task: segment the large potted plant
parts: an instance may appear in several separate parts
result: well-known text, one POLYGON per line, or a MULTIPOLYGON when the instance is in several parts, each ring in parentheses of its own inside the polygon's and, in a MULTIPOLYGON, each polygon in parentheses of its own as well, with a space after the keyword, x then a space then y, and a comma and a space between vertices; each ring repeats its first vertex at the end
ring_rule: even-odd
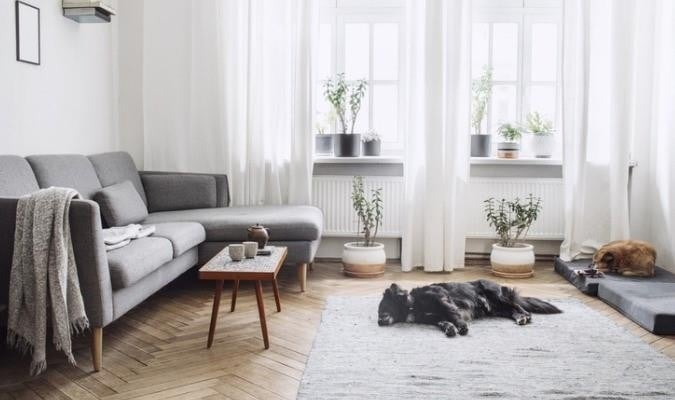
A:
POLYGON ((353 83, 347 83, 344 78, 344 74, 337 74, 334 79, 329 79, 324 82, 324 95, 326 99, 332 107, 339 123, 340 132, 334 135, 333 144, 334 147, 333 152, 336 157, 359 157, 361 148, 361 135, 353 133, 357 117, 361 108, 361 102, 366 93, 367 83, 364 79, 358 80, 353 83))
POLYGON ((502 140, 497 145, 497 156, 500 158, 514 159, 519 157, 520 145, 520 140, 522 136, 522 129, 517 125, 509 123, 502 123, 498 129, 498 133, 502 140))
POLYGON ((526 116, 525 127, 527 133, 531 135, 532 152, 535 158, 550 158, 553 152, 555 143, 554 138, 554 132, 553 125, 551 121, 541 116, 539 112, 533 111, 526 116))
POLYGON ((502 199, 498 201, 491 197, 483 202, 487 222, 494 228, 499 238, 498 242, 493 244, 490 259, 493 275, 508 278, 527 278, 533 276, 535 259, 534 249, 532 245, 519 242, 525 239, 531 226, 536 220, 541 210, 541 199, 530 194, 523 202, 519 198, 508 200, 502 199))
POLYGON ((382 188, 372 190, 369 199, 365 192, 363 177, 358 176, 353 178, 351 200, 358 219, 358 231, 363 240, 344 244, 342 259, 345 274, 352 277, 367 278, 381 276, 384 272, 386 257, 383 244, 374 242, 383 219, 383 211, 382 188))
POLYGON ((477 79, 472 82, 472 104, 471 125, 473 129, 473 133, 471 136, 471 157, 489 157, 491 154, 491 135, 482 131, 483 122, 485 118, 488 106, 492 93, 492 69, 485 65, 482 75, 477 79))

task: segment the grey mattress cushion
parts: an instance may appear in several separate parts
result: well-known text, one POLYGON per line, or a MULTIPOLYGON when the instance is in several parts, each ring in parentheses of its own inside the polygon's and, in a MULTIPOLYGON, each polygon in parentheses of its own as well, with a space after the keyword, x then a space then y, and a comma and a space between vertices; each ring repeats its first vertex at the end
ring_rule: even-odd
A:
POLYGON ((138 192, 143 202, 147 205, 146 195, 138 172, 133 160, 129 154, 125 152, 110 152, 88 156, 97 174, 99 180, 102 186, 108 186, 126 181, 130 181, 138 192))
POLYGON ((88 158, 83 155, 34 155, 26 158, 30 164, 41 188, 46 188, 52 186, 65 187, 72 188, 78 191, 83 198, 88 199, 92 199, 93 195, 102 187, 94 169, 88 158))
POLYGON ((205 230, 201 224, 194 222, 171 222, 169 223, 158 223, 153 225, 157 228, 156 229, 154 236, 168 239, 171 243, 173 248, 173 256, 177 257, 183 254, 187 251, 197 246, 205 240, 205 230))
POLYGON ((218 242, 223 241, 240 241, 247 240, 247 227, 259 223, 269 228, 270 241, 286 241, 303 240, 312 241, 320 238, 322 231, 322 212, 318 208, 310 206, 252 206, 250 207, 228 207, 151 213, 143 223, 149 224, 164 222, 189 221, 202 223, 206 231, 206 240, 218 242))
POLYGON ((99 190, 94 196, 94 200, 99 204, 102 216, 108 226, 122 226, 143 221, 148 215, 147 207, 131 182, 125 180, 124 182, 112 185, 99 190))
POLYGON ((166 174, 143 174, 142 181, 148 195, 148 207, 151 212, 205 208, 212 207, 216 207, 217 199, 216 181, 213 176, 203 175, 188 175, 178 174, 174 175, 166 174))
POLYGON ((130 244, 124 247, 108 252, 108 261, 112 286, 115 290, 133 285, 133 284, 162 266, 173 259, 173 251, 171 243, 168 239, 157 237, 148 237, 135 240, 132 240, 130 244))
POLYGON ((632 320, 651 332, 660 335, 675 335, 675 283, 662 283, 646 281, 638 283, 632 282, 607 281, 600 283, 598 290, 598 297, 618 310, 632 320))
POLYGON ((12 155, 0 155, 0 197, 16 198, 36 191, 39 189, 38 183, 32 170, 28 162, 23 157, 12 155))

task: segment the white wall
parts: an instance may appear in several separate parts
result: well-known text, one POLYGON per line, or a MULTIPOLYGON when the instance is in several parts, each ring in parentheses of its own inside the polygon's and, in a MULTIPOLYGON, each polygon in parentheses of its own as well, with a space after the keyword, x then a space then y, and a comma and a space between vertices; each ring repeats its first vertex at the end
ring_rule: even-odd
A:
POLYGON ((113 24, 79 24, 62 16, 61 0, 25 0, 41 9, 41 65, 37 66, 16 61, 15 40, 15 1, 3 0, 0 4, 0 154, 79 153, 93 153, 118 149, 117 128, 117 107, 115 81, 115 41, 113 24))

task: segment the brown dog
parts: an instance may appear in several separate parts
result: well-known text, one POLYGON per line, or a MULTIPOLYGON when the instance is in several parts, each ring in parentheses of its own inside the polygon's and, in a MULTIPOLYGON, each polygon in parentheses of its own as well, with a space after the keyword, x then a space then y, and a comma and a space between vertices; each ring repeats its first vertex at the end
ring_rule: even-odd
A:
POLYGON ((609 243, 603 246, 594 254, 593 259, 594 266, 601 272, 613 272, 624 276, 647 277, 654 277, 655 269, 656 251, 652 245, 646 242, 637 240, 617 240, 609 243))

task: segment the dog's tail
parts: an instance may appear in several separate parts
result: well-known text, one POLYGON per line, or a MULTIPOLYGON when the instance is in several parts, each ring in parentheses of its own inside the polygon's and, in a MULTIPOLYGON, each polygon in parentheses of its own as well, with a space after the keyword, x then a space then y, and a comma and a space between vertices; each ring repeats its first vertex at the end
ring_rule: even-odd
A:
POLYGON ((525 310, 533 313, 546 314, 551 314, 562 313, 562 311, 554 305, 550 303, 541 300, 533 297, 521 297, 520 300, 521 305, 525 310))

